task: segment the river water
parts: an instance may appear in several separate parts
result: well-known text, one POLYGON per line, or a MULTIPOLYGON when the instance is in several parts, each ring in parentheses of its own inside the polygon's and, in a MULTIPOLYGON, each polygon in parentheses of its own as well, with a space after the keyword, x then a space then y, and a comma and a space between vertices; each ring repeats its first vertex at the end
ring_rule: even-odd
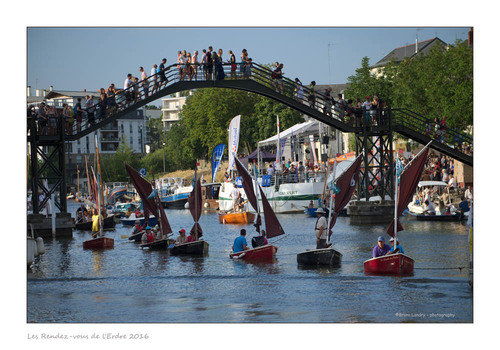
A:
MULTIPOLYGON (((363 262, 370 257, 378 236, 385 234, 386 225, 350 225, 348 217, 340 217, 334 229, 333 244, 343 255, 341 268, 302 268, 297 265, 296 253, 315 247, 314 229, 315 219, 301 214, 277 214, 287 235, 275 243, 279 248, 275 262, 257 264, 231 260, 228 256, 234 239, 239 235, 240 226, 219 224, 216 212, 202 214, 200 221, 205 239, 211 246, 207 257, 187 257, 171 256, 166 252, 144 250, 121 236, 130 234, 131 228, 119 224, 105 235, 115 238, 115 249, 100 251, 83 250, 82 242, 90 238, 90 232, 74 231, 72 238, 45 239, 46 253, 38 258, 27 278, 27 323, 353 323, 385 323, 418 322, 469 323, 473 321, 473 306, 472 289, 468 282, 468 227, 463 223, 419 222, 410 217, 401 218, 405 230, 400 233, 400 240, 407 254, 415 260, 415 274, 410 277, 364 276, 363 262)), ((189 231, 193 222, 188 210, 166 210, 173 232, 183 228, 189 231)), ((247 225, 247 241, 254 235, 253 226, 247 225)), ((77 207, 76 203, 70 202, 67 209, 74 213, 77 207)))

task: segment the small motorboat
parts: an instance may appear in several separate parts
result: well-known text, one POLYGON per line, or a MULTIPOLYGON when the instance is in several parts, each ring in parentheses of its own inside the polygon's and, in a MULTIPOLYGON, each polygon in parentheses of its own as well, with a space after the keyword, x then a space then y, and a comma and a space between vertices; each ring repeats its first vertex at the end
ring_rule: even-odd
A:
POLYGON ((268 245, 261 246, 254 248, 235 253, 232 253, 229 255, 231 259, 250 260, 254 261, 255 260, 272 260, 276 255, 278 248, 271 244, 266 244, 268 245))
POLYGON ((219 213, 219 222, 225 224, 246 224, 251 223, 253 222, 255 218, 255 214, 250 212, 236 212, 232 213, 219 213))
MULTIPOLYGON (((128 226, 132 226, 134 225, 136 220, 140 221, 141 226, 144 226, 145 222, 145 217, 142 217, 136 218, 134 213, 132 214, 131 214, 129 218, 121 218, 120 221, 123 225, 128 226)), ((149 219, 149 226, 153 227, 157 225, 158 223, 156 216, 150 214, 149 219)))
POLYGON ((364 261, 364 270, 365 274, 370 275, 412 275, 414 268, 414 260, 408 256, 400 253, 377 257, 364 261))

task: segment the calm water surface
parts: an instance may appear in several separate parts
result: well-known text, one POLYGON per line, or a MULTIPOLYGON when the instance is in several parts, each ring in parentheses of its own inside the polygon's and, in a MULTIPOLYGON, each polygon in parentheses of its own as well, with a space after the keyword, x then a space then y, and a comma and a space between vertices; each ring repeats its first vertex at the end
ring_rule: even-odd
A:
MULTIPOLYGON (((238 236, 241 226, 218 224, 217 213, 204 213, 200 220, 205 239, 211 246, 207 257, 185 257, 171 256, 166 252, 141 250, 138 245, 120 237, 131 233, 131 228, 118 224, 115 230, 107 231, 106 235, 115 239, 115 249, 100 251, 83 250, 82 242, 90 238, 90 232, 74 231, 72 239, 45 239, 46 253, 39 258, 32 270, 28 272, 27 291, 27 321, 31 323, 136 323, 201 322, 205 323, 248 322, 270 323, 307 322, 473 322, 472 289, 468 283, 468 269, 457 269, 468 266, 468 227, 461 223, 418 222, 412 218, 401 219, 405 229, 399 236, 407 254, 415 259, 415 274, 411 277, 381 277, 364 275, 363 261, 371 257, 371 251, 379 235, 384 235, 386 226, 350 225, 348 217, 339 218, 334 228, 333 243, 343 255, 342 266, 338 268, 302 268, 297 265, 296 253, 314 248, 315 240, 313 231, 315 220, 302 214, 277 214, 288 236, 275 243, 279 247, 276 261, 269 263, 248 263, 230 260, 228 255, 234 238, 238 236)), ((193 222, 188 210, 167 210, 167 216, 175 233, 181 228, 190 229, 193 222)), ((247 241, 254 235, 253 226, 247 225, 247 241)), ((73 213, 78 205, 70 201, 67 209, 73 213)))

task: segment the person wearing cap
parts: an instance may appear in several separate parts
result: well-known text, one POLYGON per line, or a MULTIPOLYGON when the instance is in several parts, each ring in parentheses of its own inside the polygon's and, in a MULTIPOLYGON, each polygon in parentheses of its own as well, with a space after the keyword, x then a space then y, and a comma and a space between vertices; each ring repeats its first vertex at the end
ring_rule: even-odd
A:
POLYGON ((404 250, 402 246, 400 244, 399 239, 396 244, 395 246, 394 242, 395 240, 396 239, 392 238, 390 240, 392 246, 390 250, 387 254, 394 254, 399 253, 404 254, 404 250))
POLYGON ((390 250, 391 248, 389 245, 385 244, 385 240, 383 236, 379 236, 378 239, 377 245, 373 248, 373 258, 378 257, 386 255, 390 250))
POLYGON ((233 253, 237 253, 246 250, 248 250, 248 244, 245 237, 246 235, 246 231, 245 229, 241 229, 240 234, 240 236, 235 239, 232 247, 233 253))
POLYGON ((322 214, 326 214, 323 208, 318 208, 316 212, 318 218, 315 225, 316 243, 316 249, 328 248, 327 247, 326 241, 327 237, 327 222, 326 217, 322 214))
POLYGON ((142 243, 151 243, 155 241, 155 237, 151 227, 149 226, 148 225, 145 229, 146 231, 141 238, 142 243))
POLYGON ((176 240, 175 243, 176 245, 180 244, 187 243, 187 238, 185 234, 186 231, 184 229, 180 229, 182 230, 179 230, 179 235, 176 240))

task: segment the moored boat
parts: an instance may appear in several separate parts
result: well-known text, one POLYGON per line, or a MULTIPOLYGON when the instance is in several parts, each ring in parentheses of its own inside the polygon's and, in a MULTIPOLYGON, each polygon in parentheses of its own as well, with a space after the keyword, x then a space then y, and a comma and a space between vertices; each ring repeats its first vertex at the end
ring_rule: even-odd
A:
MULTIPOLYGON (((128 226, 133 226, 137 220, 139 220, 142 227, 143 226, 145 225, 146 219, 147 218, 143 217, 136 218, 134 213, 129 216, 129 218, 121 218, 120 221, 123 225, 128 226)), ((158 222, 157 218, 153 215, 149 215, 149 225, 151 226, 155 226, 159 223, 158 222)))
POLYGON ((84 241, 83 244, 83 248, 86 249, 104 249, 113 248, 114 246, 114 239, 109 237, 97 237, 90 240, 84 241))
POLYGON ((444 215, 433 215, 417 214, 419 215, 411 214, 411 215, 415 216, 418 221, 438 221, 445 222, 460 221, 464 219, 467 219, 467 217, 468 216, 457 213, 456 214, 444 215))
POLYGON ((157 186, 157 190, 160 191, 160 199, 163 207, 170 209, 184 209, 186 204, 188 200, 189 195, 193 189, 193 186, 183 186, 183 178, 163 178, 159 179, 159 183, 157 186))

